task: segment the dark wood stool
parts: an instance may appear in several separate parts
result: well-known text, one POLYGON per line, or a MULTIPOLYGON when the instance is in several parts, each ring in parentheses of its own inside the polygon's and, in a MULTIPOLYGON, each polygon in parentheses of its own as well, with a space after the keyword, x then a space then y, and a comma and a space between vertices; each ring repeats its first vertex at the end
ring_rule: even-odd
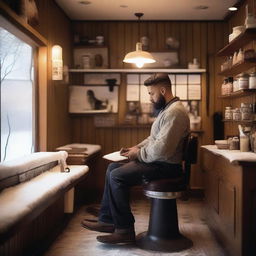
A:
POLYGON ((197 137, 189 135, 187 140, 185 142, 183 154, 183 169, 184 171, 183 176, 175 179, 165 179, 153 181, 144 184, 144 194, 151 199, 151 209, 148 230, 138 235, 136 239, 137 245, 141 248, 156 251, 162 251, 175 252, 190 248, 194 243, 179 232, 178 221, 176 198, 181 197, 184 191, 187 191, 189 182, 191 164, 196 162, 197 154, 197 137))

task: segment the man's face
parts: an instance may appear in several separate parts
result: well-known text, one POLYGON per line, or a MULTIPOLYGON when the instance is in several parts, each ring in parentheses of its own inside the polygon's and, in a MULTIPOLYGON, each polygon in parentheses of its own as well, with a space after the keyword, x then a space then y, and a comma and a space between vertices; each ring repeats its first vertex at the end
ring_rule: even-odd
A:
POLYGON ((147 86, 148 92, 150 96, 150 100, 153 104, 155 109, 157 109, 158 110, 163 108, 166 104, 165 98, 164 97, 161 93, 161 87, 159 86, 147 86))

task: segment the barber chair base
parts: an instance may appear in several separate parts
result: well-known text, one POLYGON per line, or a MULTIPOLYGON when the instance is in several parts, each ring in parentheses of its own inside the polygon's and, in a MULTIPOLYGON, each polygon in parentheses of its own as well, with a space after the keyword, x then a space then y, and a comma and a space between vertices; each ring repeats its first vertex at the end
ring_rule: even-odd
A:
POLYGON ((189 239, 180 234, 175 238, 167 239, 157 237, 148 235, 147 231, 137 235, 136 240, 137 246, 142 249, 150 250, 154 251, 171 252, 176 252, 188 249, 192 247, 193 246, 193 242, 189 239))

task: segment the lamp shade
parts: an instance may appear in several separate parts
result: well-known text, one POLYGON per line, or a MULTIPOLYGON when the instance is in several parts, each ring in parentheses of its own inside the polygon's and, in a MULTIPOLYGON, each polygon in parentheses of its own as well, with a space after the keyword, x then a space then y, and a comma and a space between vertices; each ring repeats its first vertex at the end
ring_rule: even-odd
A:
POLYGON ((58 45, 54 45, 52 48, 52 60, 62 60, 62 47, 58 45))
POLYGON ((132 63, 136 64, 137 67, 141 68, 146 63, 152 63, 156 62, 153 57, 150 53, 142 50, 142 44, 139 42, 137 42, 136 45, 136 51, 130 52, 127 54, 126 54, 124 59, 123 62, 128 63, 132 63))

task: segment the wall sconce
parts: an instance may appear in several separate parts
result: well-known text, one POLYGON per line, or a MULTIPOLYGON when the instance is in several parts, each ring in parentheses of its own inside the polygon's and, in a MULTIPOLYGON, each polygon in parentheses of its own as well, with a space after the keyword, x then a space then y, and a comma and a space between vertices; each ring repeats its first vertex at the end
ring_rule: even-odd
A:
POLYGON ((52 80, 63 80, 63 68, 62 51, 62 47, 58 45, 54 45, 52 48, 52 80))

